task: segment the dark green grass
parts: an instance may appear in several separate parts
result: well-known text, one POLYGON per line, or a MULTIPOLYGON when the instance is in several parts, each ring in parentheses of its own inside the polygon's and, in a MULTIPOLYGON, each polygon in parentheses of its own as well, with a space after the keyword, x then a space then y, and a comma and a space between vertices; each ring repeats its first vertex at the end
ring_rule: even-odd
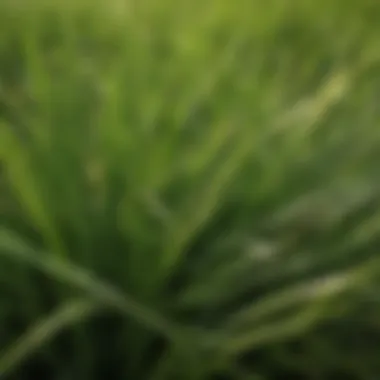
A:
POLYGON ((375 1, 200 1, 88 1, 3 1, 0 9, 0 379, 223 379, 232 380, 313 379, 372 379, 379 375, 379 315, 378 298, 380 205, 379 190, 380 136, 378 103, 380 79, 378 18, 380 7, 375 1))

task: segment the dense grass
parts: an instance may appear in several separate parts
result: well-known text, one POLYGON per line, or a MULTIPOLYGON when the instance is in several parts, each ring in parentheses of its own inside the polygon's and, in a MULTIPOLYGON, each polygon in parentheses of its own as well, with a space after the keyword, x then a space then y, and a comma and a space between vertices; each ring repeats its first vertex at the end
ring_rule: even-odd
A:
POLYGON ((137 1, 95 0, 34 2, 1 0, 0 11, 0 379, 190 379, 264 380, 281 379, 375 379, 380 373, 380 341, 378 301, 380 202, 378 167, 380 163, 379 95, 380 77, 379 23, 380 3, 370 0, 219 1, 207 0, 183 1, 161 0, 137 1))

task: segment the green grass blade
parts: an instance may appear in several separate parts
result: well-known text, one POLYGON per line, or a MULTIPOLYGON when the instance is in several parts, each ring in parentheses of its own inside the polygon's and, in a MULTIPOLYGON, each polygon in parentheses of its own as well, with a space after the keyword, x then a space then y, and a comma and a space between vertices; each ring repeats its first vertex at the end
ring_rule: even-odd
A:
POLYGON ((168 338, 172 339, 176 337, 177 331, 174 324, 166 320, 167 319, 141 305, 127 295, 120 292, 102 281, 87 271, 64 260, 58 260, 55 258, 36 251, 25 244, 16 236, 5 230, 0 230, 0 254, 7 257, 12 260, 17 260, 24 264, 31 266, 49 275, 53 280, 61 282, 83 292, 88 296, 110 307, 114 308, 126 316, 133 318, 147 327, 161 333, 168 338))

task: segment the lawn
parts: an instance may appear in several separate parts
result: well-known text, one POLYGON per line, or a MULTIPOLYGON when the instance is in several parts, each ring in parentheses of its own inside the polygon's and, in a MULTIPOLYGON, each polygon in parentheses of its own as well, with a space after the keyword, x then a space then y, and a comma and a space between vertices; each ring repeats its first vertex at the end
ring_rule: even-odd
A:
POLYGON ((379 92, 380 86, 380 4, 374 0, 265 0, 133 0, 36 0, 0 1, 0 380, 98 380, 109 379, 186 380, 377 379, 380 374, 380 308, 378 296, 380 268, 380 124, 379 92))

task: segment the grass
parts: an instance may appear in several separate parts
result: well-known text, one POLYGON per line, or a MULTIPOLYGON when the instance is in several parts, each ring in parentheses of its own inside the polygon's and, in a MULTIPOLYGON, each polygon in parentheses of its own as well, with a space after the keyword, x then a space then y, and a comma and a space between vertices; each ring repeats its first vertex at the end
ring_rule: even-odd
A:
POLYGON ((373 1, 246 1, 89 1, 1 1, 0 10, 0 379, 141 379, 236 380, 309 379, 374 379, 380 372, 377 358, 379 341, 378 304, 380 200, 377 169, 380 158, 379 114, 377 102, 380 73, 378 45, 380 5, 373 1))

